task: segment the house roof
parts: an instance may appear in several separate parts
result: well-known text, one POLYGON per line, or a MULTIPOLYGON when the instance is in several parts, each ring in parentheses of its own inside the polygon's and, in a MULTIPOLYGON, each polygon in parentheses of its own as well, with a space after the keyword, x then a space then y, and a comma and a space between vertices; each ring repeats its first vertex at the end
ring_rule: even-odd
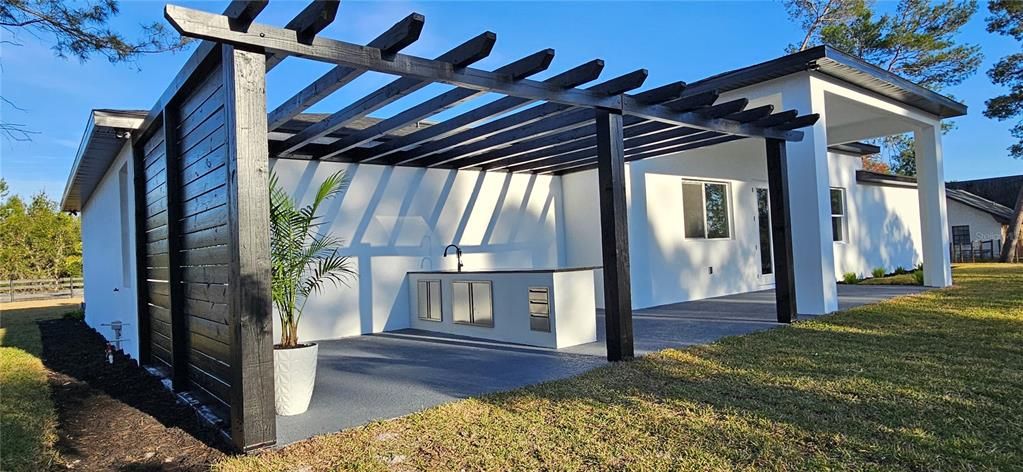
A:
POLYGON ((1023 174, 1019 175, 1007 176, 961 181, 948 182, 947 187, 964 190, 1000 204, 1010 208, 1014 206, 1021 187, 1023 187, 1023 174))
POLYGON ((1013 215, 1013 210, 1005 206, 993 201, 984 198, 964 190, 946 187, 946 197, 976 209, 986 212, 992 216, 1002 224, 1008 224, 1013 215))
POLYGON ((61 210, 66 211, 78 211, 98 184, 132 132, 140 127, 147 114, 145 110, 120 110, 98 109, 91 112, 61 201, 61 210))
MULTIPOLYGON (((91 113, 61 200, 61 211, 79 211, 100 181, 128 138, 131 132, 139 130, 148 112, 144 110, 95 109, 91 113)), ((291 135, 295 129, 301 129, 324 118, 326 114, 304 113, 296 116, 280 127, 278 131, 270 133, 270 139, 282 139, 291 135)), ((361 117, 330 136, 333 138, 344 137, 371 126, 381 121, 379 118, 361 117)), ((395 130, 392 134, 397 137, 431 126, 433 122, 425 120, 395 130)))
MULTIPOLYGON (((1007 224, 1013 216, 1013 210, 1005 206, 964 190, 954 188, 949 185, 953 183, 946 183, 946 197, 950 199, 989 214, 996 220, 1003 224, 1007 224)), ((878 173, 859 169, 856 173, 856 180, 861 183, 879 185, 913 188, 917 188, 917 182, 915 178, 911 177, 878 173)))
POLYGON ((752 85, 799 72, 815 71, 863 88, 896 101, 925 111, 944 119, 967 114, 967 106, 950 98, 932 91, 897 75, 868 63, 861 59, 827 45, 823 45, 750 66, 715 75, 688 85, 686 94, 714 90, 724 92, 752 85))

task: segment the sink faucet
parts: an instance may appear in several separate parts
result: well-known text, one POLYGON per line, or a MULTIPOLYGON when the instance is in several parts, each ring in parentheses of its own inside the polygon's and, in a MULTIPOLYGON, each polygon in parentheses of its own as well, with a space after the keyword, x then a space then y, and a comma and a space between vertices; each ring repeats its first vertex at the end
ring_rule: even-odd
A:
POLYGON ((462 252, 458 245, 454 244, 449 244, 444 251, 443 257, 447 257, 449 248, 455 248, 457 260, 457 265, 458 273, 462 271, 463 264, 461 260, 462 252))

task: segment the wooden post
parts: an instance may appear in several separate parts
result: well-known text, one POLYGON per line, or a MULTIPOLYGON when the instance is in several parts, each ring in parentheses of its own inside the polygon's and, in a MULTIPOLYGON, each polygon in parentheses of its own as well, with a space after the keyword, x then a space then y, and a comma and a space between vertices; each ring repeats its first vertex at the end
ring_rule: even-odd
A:
POLYGON ((626 180, 624 163, 623 120, 622 114, 602 109, 596 109, 596 126, 598 165, 598 187, 601 217, 602 253, 604 285, 606 338, 608 361, 628 360, 634 357, 628 233, 628 222, 625 189, 626 180))
POLYGON ((225 101, 225 127, 228 137, 228 215, 230 258, 228 298, 231 327, 231 359, 230 406, 232 442, 241 450, 250 450, 271 445, 276 442, 274 394, 272 313, 270 296, 269 205, 268 178, 269 171, 265 85, 265 58, 263 54, 224 46, 222 54, 225 101))
POLYGON ((768 137, 765 141, 766 148, 772 235, 774 248, 775 285, 777 316, 778 323, 790 323, 796 320, 797 316, 791 223, 786 146, 785 141, 768 137))

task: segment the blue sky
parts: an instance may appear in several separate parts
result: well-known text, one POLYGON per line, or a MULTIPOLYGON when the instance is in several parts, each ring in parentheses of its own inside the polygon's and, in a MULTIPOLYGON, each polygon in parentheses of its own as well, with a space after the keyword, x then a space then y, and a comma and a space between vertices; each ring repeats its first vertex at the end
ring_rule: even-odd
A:
MULTIPOLYGON (((347 41, 366 42, 412 11, 424 14, 427 22, 420 40, 404 51, 430 58, 487 29, 499 34, 493 55, 475 65, 489 69, 550 46, 558 52, 550 70, 534 77, 541 78, 597 57, 606 60, 605 78, 643 67, 651 71, 647 84, 653 86, 677 80, 694 81, 709 75, 781 56, 787 44, 801 39, 799 28, 788 20, 782 2, 520 2, 343 2, 337 21, 323 34, 347 41)), ((149 109, 188 56, 187 52, 144 57, 133 64, 111 64, 101 57, 85 63, 55 58, 44 39, 22 34, 17 39, 23 46, 2 45, 0 51, 0 94, 26 110, 20 111, 4 104, 0 110, 5 121, 20 123, 37 132, 31 142, 0 142, 0 171, 15 193, 28 195, 43 189, 56 199, 61 195, 91 108, 149 109)), ((981 115, 984 100, 1000 92, 983 73, 1000 57, 1020 50, 1018 43, 984 31, 985 1, 962 33, 960 40, 982 45, 986 58, 980 72, 962 84, 947 91, 970 106, 970 115, 956 120, 958 128, 944 138, 946 177, 951 180, 1023 173, 1023 160, 1009 159, 1004 149, 1013 142, 1008 130, 1012 124, 988 120, 981 115)), ((330 66, 292 58, 274 70, 268 77, 268 103, 273 108, 330 66)), ((121 1, 121 14, 112 25, 120 31, 135 32, 139 23, 162 21, 163 1, 121 1)), ((386 76, 369 73, 310 110, 330 112, 390 80, 386 76)), ((307 2, 274 0, 260 18, 261 23, 285 24, 307 2)), ((401 108, 446 90, 448 86, 432 85, 376 113, 384 118, 401 108)), ((226 1, 183 2, 179 4, 210 11, 221 11, 226 1)), ((461 111, 457 108, 435 117, 441 119, 461 111)), ((890 8, 893 4, 880 2, 880 8, 890 8)))

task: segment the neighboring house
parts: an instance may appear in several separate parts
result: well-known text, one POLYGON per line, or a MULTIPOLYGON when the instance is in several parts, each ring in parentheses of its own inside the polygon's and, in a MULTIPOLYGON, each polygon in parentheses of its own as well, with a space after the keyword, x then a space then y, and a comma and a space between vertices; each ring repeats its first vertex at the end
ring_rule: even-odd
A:
POLYGON ((960 181, 951 181, 946 184, 947 188, 957 189, 966 191, 1009 208, 1014 208, 1018 193, 1023 184, 1023 175, 1015 175, 960 181))
POLYGON ((994 241, 997 253, 1001 243, 1005 238, 1009 223, 1013 215, 1013 209, 964 190, 946 187, 946 194, 949 200, 948 213, 950 239, 953 246, 962 246, 980 242, 987 242, 994 241))
MULTIPOLYGON (((630 321, 632 308, 777 287, 779 320, 791 321, 791 314, 823 314, 838 310, 836 281, 842 274, 925 264, 925 285, 941 288, 952 284, 941 144, 941 120, 966 114, 966 106, 828 47, 819 47, 689 84, 680 100, 671 85, 625 96, 630 87, 602 96, 592 90, 557 90, 551 85, 406 57, 393 61, 378 54, 355 54, 336 43, 298 44, 292 31, 262 30, 259 35, 237 33, 253 15, 230 21, 189 12, 187 25, 216 24, 193 35, 246 45, 190 61, 150 113, 96 110, 91 117, 61 204, 65 211, 82 211, 86 284, 86 321, 93 326, 119 319, 139 328, 123 345, 143 362, 172 368, 179 389, 197 384, 232 411, 265 400, 252 378, 266 378, 265 353, 271 343, 266 282, 266 155, 281 184, 307 202, 324 177, 345 169, 352 182, 344 195, 326 205, 323 229, 342 237, 360 275, 350 288, 328 289, 309 301, 300 327, 302 340, 327 339, 415 327, 530 344, 562 346, 558 312, 568 310, 595 326, 594 304, 605 306, 608 325, 630 321), (408 92, 384 90, 332 115, 288 114, 296 103, 323 98, 325 88, 362 68, 404 76, 395 82, 415 86, 426 77, 464 87, 483 83, 508 96, 442 122, 398 122, 438 102, 422 103, 385 120, 365 118, 380 102, 408 92), (915 133, 919 188, 893 187, 860 180, 862 140, 906 132, 915 133), (249 53, 265 40, 274 42, 265 67, 276 66, 287 52, 343 65, 266 115, 261 55, 249 53), (455 256, 442 257, 448 244, 461 245, 466 273, 453 275, 455 256), (514 114, 482 113, 508 103, 518 104, 514 114), (451 125, 468 114, 477 118, 471 125, 451 125)), ((267 437, 251 437, 253 414, 231 423, 233 438, 245 448, 267 437)), ((608 330, 608 353, 631 355, 631 330, 608 330)), ((180 10, 168 10, 168 18, 187 18, 180 10)), ((563 342, 585 342, 590 332, 563 342)))
MULTIPOLYGON (((1004 240, 1008 224, 1012 216, 1012 209, 964 190, 954 188, 955 182, 948 182, 946 188, 949 239, 954 260, 994 259, 998 256, 1001 244, 1004 240)), ((856 180, 863 184, 883 186, 893 188, 916 189, 916 178, 902 176, 882 174, 861 170, 857 171, 856 180)))

